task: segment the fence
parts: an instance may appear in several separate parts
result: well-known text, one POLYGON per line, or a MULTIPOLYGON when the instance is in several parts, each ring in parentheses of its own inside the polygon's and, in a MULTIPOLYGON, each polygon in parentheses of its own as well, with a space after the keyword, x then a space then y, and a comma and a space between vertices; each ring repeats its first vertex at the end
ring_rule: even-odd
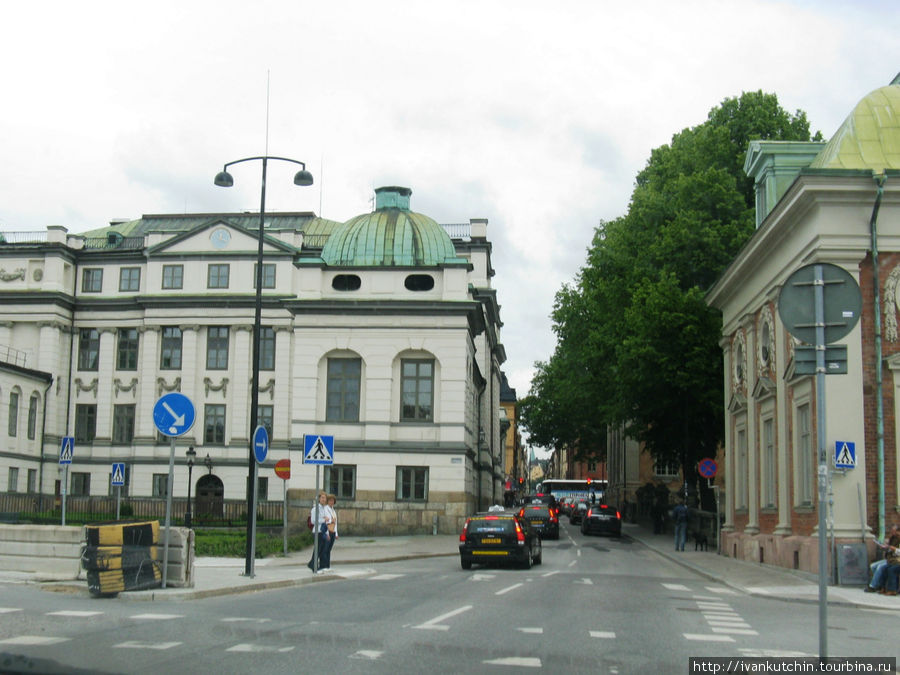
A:
MULTIPOLYGON (((0 493, 0 512, 6 521, 58 524, 61 517, 61 496, 18 493, 0 493)), ((247 524, 247 500, 220 500, 204 502, 200 499, 192 499, 192 519, 194 525, 227 526, 247 524)), ((114 520, 116 515, 116 496, 67 496, 66 503, 67 519, 90 521, 114 520)), ((166 498, 135 498, 122 496, 120 507, 120 517, 165 520, 166 498)), ((257 505, 257 522, 281 524, 283 520, 283 501, 260 501, 257 505)), ((173 498, 171 516, 173 522, 183 522, 187 507, 187 498, 173 498)))

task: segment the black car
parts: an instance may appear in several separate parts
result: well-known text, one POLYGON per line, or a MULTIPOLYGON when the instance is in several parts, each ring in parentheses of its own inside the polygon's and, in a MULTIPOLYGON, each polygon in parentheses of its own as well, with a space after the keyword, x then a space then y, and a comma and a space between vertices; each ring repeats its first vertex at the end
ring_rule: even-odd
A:
POLYGON ((518 513, 519 517, 525 519, 539 534, 542 538, 549 539, 559 539, 559 522, 557 512, 555 508, 544 504, 539 503, 535 504, 528 504, 522 507, 518 513))
POLYGON ((584 500, 579 500, 574 503, 569 513, 569 520, 571 524, 577 524, 583 522, 584 517, 588 510, 590 505, 584 500))
POLYGON ((460 562, 463 569, 471 569, 473 562, 486 563, 515 562, 529 570, 533 564, 540 564, 542 560, 542 549, 540 535, 514 512, 490 512, 473 515, 467 519, 459 539, 460 562))
POLYGON ((614 507, 604 504, 592 505, 587 511, 581 524, 581 532, 586 535, 595 533, 600 534, 610 534, 617 537, 621 536, 622 521, 620 512, 614 507))

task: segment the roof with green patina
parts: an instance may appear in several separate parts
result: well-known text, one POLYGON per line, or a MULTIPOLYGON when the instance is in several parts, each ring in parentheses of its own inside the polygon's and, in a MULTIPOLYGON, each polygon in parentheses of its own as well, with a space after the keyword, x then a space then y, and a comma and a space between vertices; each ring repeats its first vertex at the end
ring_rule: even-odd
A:
POLYGON ((900 169, 900 85, 892 84, 873 91, 860 101, 835 134, 809 166, 813 169, 870 169, 879 174, 887 169, 900 169))
MULTIPOLYGON (((82 233, 85 238, 102 237, 111 232, 116 232, 126 237, 143 236, 151 232, 168 232, 175 233, 186 232, 216 221, 223 221, 248 230, 257 231, 259 226, 259 213, 203 213, 201 214, 158 214, 144 215, 139 219, 112 223, 108 226, 82 233)), ((288 230, 301 231, 308 234, 327 234, 342 223, 319 218, 309 212, 272 212, 265 215, 264 230, 288 230)))

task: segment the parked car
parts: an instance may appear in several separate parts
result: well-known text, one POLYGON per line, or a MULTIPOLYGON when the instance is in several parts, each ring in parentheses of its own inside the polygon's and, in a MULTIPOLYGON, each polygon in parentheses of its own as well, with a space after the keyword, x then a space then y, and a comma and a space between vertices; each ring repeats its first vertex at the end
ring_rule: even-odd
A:
POLYGON ((589 503, 583 500, 579 500, 574 503, 569 514, 569 519, 571 524, 578 524, 582 522, 586 513, 589 508, 589 503))
POLYGON ((459 547, 461 567, 465 570, 470 569, 475 561, 484 564, 509 562, 518 563, 526 569, 542 562, 542 547, 540 535, 531 527, 527 521, 514 512, 492 512, 473 515, 466 520, 459 539, 459 547))
POLYGON ((581 532, 586 535, 595 533, 600 534, 610 534, 617 537, 621 536, 622 521, 621 514, 616 508, 605 504, 591 506, 587 511, 581 523, 581 532))
POLYGON ((535 504, 527 504, 521 508, 518 515, 529 523, 531 527, 537 531, 541 538, 548 539, 559 539, 559 522, 556 510, 551 506, 539 503, 535 504))

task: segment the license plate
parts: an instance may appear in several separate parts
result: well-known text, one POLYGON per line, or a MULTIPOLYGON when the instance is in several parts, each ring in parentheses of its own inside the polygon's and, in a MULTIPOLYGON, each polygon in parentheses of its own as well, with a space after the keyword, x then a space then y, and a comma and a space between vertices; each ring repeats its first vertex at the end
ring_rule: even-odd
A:
POLYGON ((484 538, 481 543, 484 544, 499 544, 501 543, 501 539, 499 538, 484 538))
POLYGON ((544 524, 542 521, 536 521, 532 520, 530 522, 533 527, 543 528, 544 524))

